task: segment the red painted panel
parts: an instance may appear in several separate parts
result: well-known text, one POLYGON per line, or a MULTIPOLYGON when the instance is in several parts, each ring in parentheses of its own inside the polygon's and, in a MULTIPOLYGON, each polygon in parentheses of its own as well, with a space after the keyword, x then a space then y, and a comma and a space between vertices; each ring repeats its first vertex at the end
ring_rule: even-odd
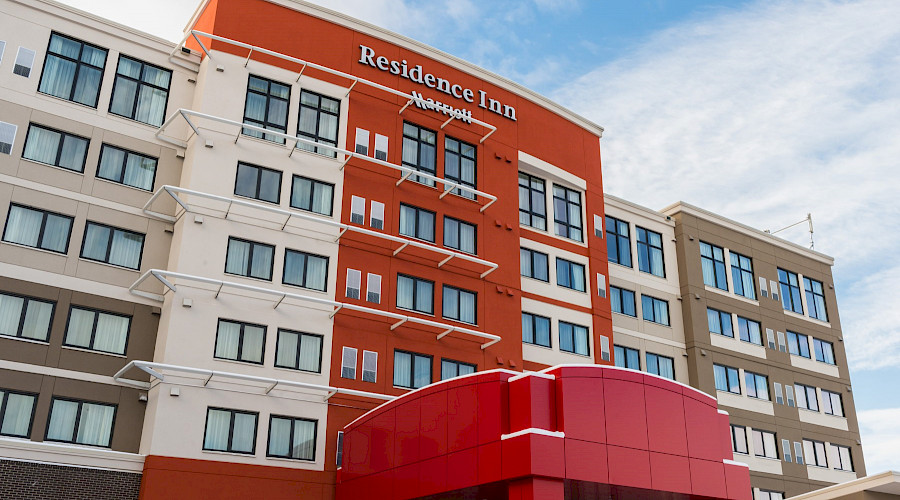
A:
POLYGON ((692 486, 694 494, 718 498, 727 498, 726 482, 724 464, 720 461, 712 461, 690 458, 690 474, 692 486))
POLYGON ((499 440, 501 435, 504 431, 504 422, 508 408, 502 398, 504 391, 499 382, 478 383, 478 444, 484 444, 493 441, 499 440))
MULTIPOLYGON (((447 450, 447 431, 448 427, 447 416, 447 392, 442 390, 432 394, 425 394, 421 399, 420 443, 419 456, 421 460, 445 454, 447 450)), ((436 389, 442 389, 442 386, 435 386, 436 389)))
MULTIPOLYGON (((685 420, 683 403, 684 399, 680 391, 674 392, 670 389, 665 389, 647 385, 645 389, 647 412, 646 412, 648 431, 649 449, 653 451, 672 454, 681 454, 687 449, 687 436, 685 430, 685 420)), ((654 380, 649 376, 647 380, 654 380)))
POLYGON ((563 500, 565 497, 565 492, 564 481, 545 478, 527 478, 514 481, 509 484, 508 491, 508 496, 509 500, 563 500))
POLYGON ((573 377, 558 381, 558 399, 557 410, 560 415, 559 430, 563 431, 568 438, 598 442, 602 443, 606 442, 606 427, 602 424, 605 419, 603 382, 603 378, 577 378, 573 377))
POLYGON ((448 452, 459 450, 477 445, 478 440, 477 419, 477 385, 473 384, 466 385, 449 389, 447 393, 447 400, 448 452))
POLYGON ((494 442, 478 446, 478 480, 479 484, 486 484, 500 480, 501 476, 501 442, 494 442))
POLYGON ((726 486, 729 499, 740 500, 752 500, 751 487, 749 475, 747 466, 731 464, 725 463, 725 472, 726 486))
POLYGON ((692 458, 701 458, 707 460, 720 461, 725 458, 731 458, 722 455, 721 434, 721 423, 717 409, 712 408, 692 398, 684 398, 685 410, 685 424, 688 440, 688 455, 692 458), (710 439, 711 433, 720 439, 710 439))
POLYGON ((464 488, 478 484, 478 448, 469 448, 464 450, 448 454, 447 457, 447 489, 452 490, 464 488))
POLYGON ((419 461, 420 400, 415 398, 410 401, 397 407, 396 414, 395 455, 394 463, 396 466, 409 464, 419 461))
POLYGON ((644 450, 648 449, 647 424, 646 409, 643 384, 609 378, 605 378, 604 383, 604 405, 606 420, 607 443, 644 450))
POLYGON ((609 474, 607 466, 607 452, 605 444, 570 439, 567 434, 565 441, 565 455, 566 475, 567 479, 604 483, 609 482, 609 474))
MULTIPOLYGON (((420 496, 420 476, 419 471, 421 463, 417 462, 412 464, 403 466, 393 469, 394 493, 395 498, 402 499, 414 498, 420 496)), ((371 495, 374 490, 369 488, 366 496, 371 495)))
POLYGON ((692 492, 692 488, 689 461, 687 457, 654 452, 650 451, 650 458, 651 482, 653 490, 668 491, 689 494, 692 492))
POLYGON ((369 461, 372 471, 382 471, 391 468, 393 465, 394 454, 393 450, 394 446, 395 426, 395 410, 391 409, 380 414, 372 420, 372 426, 371 443, 369 457, 369 461))
POLYGON ((438 493, 446 490, 447 480, 447 455, 442 455, 434 458, 422 461, 420 465, 420 475, 419 479, 420 485, 420 495, 424 496, 438 493))
POLYGON ((537 428, 549 430, 556 430, 555 381, 546 378, 534 376, 529 376, 517 379, 509 383, 509 428, 510 432, 531 428, 537 428))
POLYGON ((634 487, 648 489, 652 488, 650 470, 649 452, 647 451, 608 445, 607 450, 608 457, 609 479, 610 484, 634 487))

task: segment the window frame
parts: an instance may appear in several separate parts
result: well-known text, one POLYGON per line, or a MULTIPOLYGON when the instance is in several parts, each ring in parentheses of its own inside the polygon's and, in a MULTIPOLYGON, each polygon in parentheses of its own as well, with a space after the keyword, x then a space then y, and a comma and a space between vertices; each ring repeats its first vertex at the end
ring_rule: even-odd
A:
POLYGON ((11 202, 7 211, 7 215, 3 231, 2 242, 24 247, 37 249, 64 255, 68 254, 72 231, 74 226, 74 217, 59 213, 28 206, 17 203, 11 202), (8 240, 7 233, 11 217, 10 216, 13 207, 36 212, 40 212, 42 215, 41 225, 38 234, 38 246, 32 246, 8 240), (66 237, 65 250, 59 251, 41 246, 43 242, 47 224, 47 220, 49 215, 67 219, 69 222, 69 229, 66 237))
POLYGON ((315 462, 317 450, 318 428, 318 420, 309 418, 288 416, 284 415, 270 414, 270 418, 267 433, 266 458, 277 458, 291 460, 296 460, 308 462, 315 462), (289 449, 293 449, 294 436, 296 424, 298 420, 313 423, 312 454, 311 458, 296 457, 281 455, 275 455, 270 452, 272 435, 272 426, 276 418, 284 420, 290 420, 291 426, 289 437, 289 449))
POLYGON ((519 221, 520 225, 524 225, 543 232, 547 232, 547 192, 546 187, 547 183, 544 179, 519 170, 518 175, 518 185, 521 197, 521 189, 527 189, 528 193, 528 207, 524 209, 521 205, 521 199, 519 205, 519 221), (539 193, 543 201, 542 207, 543 213, 535 212, 534 193, 539 193), (531 185, 533 181, 539 181, 541 188, 541 192, 531 185), (543 221, 543 228, 534 224, 535 219, 543 221), (527 216, 529 222, 522 222, 523 215, 527 216), (522 186, 524 176, 527 186, 522 186))
POLYGON ((795 393, 796 407, 817 413, 821 411, 818 397, 816 387, 799 383, 795 383, 795 393), (797 395, 802 393, 803 403, 802 405, 797 395), (810 401, 810 397, 813 397, 812 401, 810 401))
POLYGON ((848 472, 854 472, 855 470, 853 464, 852 451, 850 447, 836 444, 834 443, 829 443, 829 447, 833 448, 833 457, 837 459, 838 463, 833 465, 833 469, 848 472), (843 458, 841 454, 841 450, 846 450, 849 463, 849 468, 844 467, 843 458))
POLYGON ((0 393, 3 393, 0 397, 0 436, 13 437, 26 439, 30 438, 33 430, 34 423, 38 402, 39 394, 0 387, 0 393), (2 432, 2 427, 6 417, 6 413, 8 406, 9 394, 24 396, 28 396, 32 398, 32 402, 31 415, 29 419, 28 429, 24 435, 5 433, 2 432))
POLYGON ((92 108, 97 109, 105 75, 105 70, 109 56, 109 49, 104 48, 99 46, 68 35, 65 35, 57 31, 51 31, 45 55, 41 73, 41 77, 38 83, 37 90, 40 94, 46 95, 92 108), (71 88, 68 97, 59 96, 42 91, 40 89, 43 82, 50 56, 56 57, 76 64, 75 71, 73 74, 71 88), (81 71, 82 65, 101 71, 97 87, 97 92, 92 105, 73 100, 77 88, 76 84, 81 71), (70 41, 80 43, 79 56, 75 59, 65 55, 51 51, 50 47, 54 36, 66 39, 70 41), (81 60, 85 45, 100 51, 105 54, 102 67, 98 67, 81 60))
POLYGON ((809 337, 808 335, 786 330, 788 353, 791 355, 799 356, 807 359, 811 359, 812 355, 809 343, 809 337), (792 351, 795 344, 797 352, 792 351))
POLYGON ((707 307, 707 317, 710 334, 711 333, 734 339, 734 327, 731 314, 721 310, 710 307, 707 307), (715 331, 711 323, 712 315, 717 316, 719 331, 715 331), (726 333, 725 324, 725 320, 727 317, 728 331, 726 333))
POLYGON ((554 234, 561 237, 575 241, 580 243, 584 242, 584 219, 582 197, 582 192, 556 183, 552 183, 552 202, 554 210, 553 218, 554 220, 554 234), (574 207, 578 209, 580 223, 577 226, 569 220, 569 210, 574 207), (565 219, 560 219, 557 207, 557 200, 566 206, 565 219), (578 196, 578 203, 569 200, 569 195, 573 193, 578 196), (557 196, 557 188, 561 190, 565 196, 564 198, 557 196), (578 239, 572 236, 573 231, 577 231, 578 239), (564 228, 564 234, 560 234, 560 225, 564 228))
POLYGON ((133 316, 129 315, 80 305, 70 304, 69 310, 63 335, 63 340, 62 345, 67 347, 123 356, 126 356, 131 335, 130 329, 133 323, 133 316), (125 340, 122 353, 101 350, 94 347, 100 314, 104 314, 128 319, 125 335, 125 340), (93 319, 89 346, 82 346, 68 343, 67 339, 71 322, 72 312, 76 309, 93 313, 93 319))
POLYGON ((330 258, 326 256, 289 248, 285 248, 282 272, 282 284, 289 286, 293 286, 310 290, 324 292, 328 291, 330 258), (325 273, 321 289, 308 286, 309 256, 325 260, 325 273), (289 254, 298 254, 304 256, 304 263, 302 275, 299 283, 294 283, 286 281, 287 277, 286 268, 287 270, 287 262, 289 254))
POLYGON ((94 262, 98 262, 125 269, 137 271, 141 269, 142 260, 146 242, 146 234, 133 231, 88 220, 85 225, 81 248, 79 256, 82 259, 94 262), (119 264, 109 262, 112 250, 112 245, 116 231, 142 236, 141 249, 136 267, 131 267, 119 264), (88 228, 92 225, 98 226, 110 229, 106 247, 106 255, 104 260, 96 259, 84 256, 84 252, 87 241, 87 237, 88 228))
POLYGON ((740 379, 740 373, 739 369, 730 366, 713 363, 714 373, 714 384, 717 391, 726 392, 733 394, 740 395, 742 394, 740 379), (719 377, 716 378, 717 368, 721 368, 725 376, 724 381, 726 385, 726 389, 721 389, 719 386, 719 377), (736 391, 731 390, 735 383, 736 385, 736 391), (734 378, 731 377, 733 373, 734 378))
POLYGON ((242 161, 238 161, 237 163, 234 187, 234 195, 239 197, 276 205, 280 205, 281 201, 281 193, 283 185, 283 176, 284 172, 274 169, 255 164, 242 161), (256 169, 256 181, 255 196, 250 196, 244 194, 240 194, 238 191, 241 167, 256 169), (278 177, 277 194, 277 199, 274 201, 266 199, 260 197, 260 192, 262 185, 263 171, 276 173, 278 177))
POLYGON ((444 246, 458 251, 472 255, 477 255, 477 225, 457 218, 445 215, 443 217, 443 228, 442 241, 444 246), (472 251, 461 248, 464 245, 460 244, 457 248, 447 243, 448 226, 447 225, 449 220, 451 224, 455 224, 457 241, 462 242, 462 232, 463 226, 468 226, 472 228, 474 237, 472 251))
POLYGON ((806 465, 815 467, 828 468, 827 447, 823 441, 809 439, 803 438, 803 445, 806 458, 806 465), (821 457, 820 457, 818 445, 821 445, 821 457), (812 454, 808 453, 810 448, 813 452, 812 454), (821 465, 819 458, 823 459, 821 465), (809 443, 809 449, 807 449, 807 443, 809 443), (814 459, 811 462, 810 458, 814 459))
POLYGON ((804 313, 801 296, 799 274, 778 267, 777 271, 779 283, 779 291, 781 294, 781 301, 784 310, 798 314, 803 315, 804 313), (795 283, 791 283, 792 279, 795 283))
POLYGON ((671 327, 671 314, 670 314, 668 301, 642 293, 641 298, 642 320, 669 327, 671 327), (655 309, 655 304, 658 302, 662 303, 666 305, 666 322, 657 321, 655 309), (647 309, 644 303, 644 298, 650 299, 652 307, 650 308, 651 314, 650 318, 647 317, 647 309))
POLYGON ((231 453, 245 455, 255 455, 256 451, 258 433, 259 419, 259 412, 212 406, 208 406, 207 411, 206 418, 204 422, 204 433, 202 443, 202 450, 223 453, 231 453), (213 410, 228 412, 231 414, 230 419, 228 437, 228 445, 226 450, 213 449, 206 447, 206 439, 208 432, 209 413, 213 410), (233 444, 235 416, 238 413, 255 416, 255 422, 253 436, 252 450, 248 452, 244 451, 237 451, 232 449, 233 444))
POLYGON ((607 241, 607 261, 624 267, 633 268, 633 261, 631 251, 631 234, 630 223, 621 219, 607 215, 605 215, 604 225, 607 241), (627 250, 627 264, 622 262, 622 244, 625 243, 627 250), (615 255, 615 261, 610 258, 612 254, 609 252, 610 246, 614 242, 616 248, 615 255), (623 234, 619 232, 620 224, 624 224, 628 234, 623 234), (610 231, 610 223, 612 223, 614 230, 610 231))
POLYGON ((558 323, 558 330, 560 351, 581 356, 590 357, 591 355, 591 331, 589 327, 572 323, 567 321, 559 320, 558 323), (578 352, 578 347, 576 344, 576 329, 583 329, 585 334, 585 353, 578 352), (572 350, 564 349, 563 334, 563 325, 570 326, 572 350))
POLYGON ((300 210, 329 217, 333 217, 334 207, 334 197, 335 185, 333 184, 309 177, 293 174, 291 180, 291 191, 289 203, 289 207, 300 210), (307 208, 294 204, 294 191, 296 187, 295 181, 299 179, 310 181, 311 186, 309 202, 309 208, 307 208), (328 213, 318 212, 312 209, 316 191, 321 186, 330 186, 331 190, 331 193, 328 213))
POLYGON ((411 311, 423 314, 434 316, 435 312, 435 282, 431 280, 425 279, 402 273, 397 273, 397 289, 395 295, 395 307, 402 310, 411 311), (407 308, 399 306, 399 293, 400 289, 399 285, 399 281, 401 277, 413 280, 412 299, 412 308, 407 308), (430 311, 426 311, 416 308, 418 295, 417 292, 419 283, 430 283, 432 288, 430 307, 430 311))
POLYGON ((159 158, 154 157, 141 153, 118 146, 107 143, 102 143, 96 171, 95 177, 100 179, 149 192, 153 192, 155 182, 159 167, 159 158), (147 159, 155 160, 155 164, 149 189, 125 183, 126 171, 128 167, 128 160, 131 155, 147 159), (103 177, 100 172, 104 153, 108 148, 118 150, 125 153, 122 161, 120 179, 114 179, 107 177, 103 177))
POLYGON ((610 304, 611 312, 625 315, 630 317, 637 318, 637 313, 636 292, 631 290, 613 285, 610 285, 610 304), (622 306, 625 304, 625 294, 627 291, 631 296, 630 304, 633 314, 628 314, 622 306), (612 297, 618 297, 618 301, 621 310, 616 310, 613 306, 614 302, 612 297))
MULTIPOLYGON (((760 441, 763 445, 763 450, 756 450, 754 446, 753 456, 770 459, 779 459, 778 444, 777 434, 776 433, 760 429, 752 428, 752 434, 760 433, 760 441), (774 445, 773 456, 769 456, 766 449, 766 435, 771 435, 774 445)), ((756 440, 754 436, 754 445, 756 440)))
MULTIPOLYGON (((275 80, 263 77, 249 73, 247 83, 247 89, 245 95, 245 103, 242 116, 242 125, 249 125, 281 133, 286 135, 289 122, 290 112, 290 101, 292 90, 292 85, 283 83, 275 80), (250 118, 251 122, 247 123, 247 106, 249 102, 249 94, 252 93, 265 96, 265 113, 264 118, 261 123, 256 123, 258 120, 250 118), (271 98, 285 102, 285 124, 283 129, 275 127, 269 127, 274 123, 269 121, 270 103, 271 98), (271 87, 273 83, 287 88, 288 92, 287 98, 276 97, 272 95, 271 87), (265 94, 258 90, 251 89, 250 83, 253 78, 266 82, 267 88, 265 94)), ((266 133, 249 130, 245 130, 242 126, 241 135, 247 136, 279 144, 284 144, 286 139, 279 137, 270 139, 266 137, 266 133), (257 138, 256 133, 262 134, 257 138)))
POLYGON ((739 340, 755 345, 763 346, 762 329, 762 324, 758 321, 738 315, 738 334, 739 340), (757 334, 759 338, 759 342, 754 342, 750 326, 751 323, 756 325, 757 334), (741 323, 742 319, 747 325, 747 339, 744 339, 743 332, 741 328, 741 323))
POLYGON ((837 366, 833 343, 828 341, 813 337, 813 348, 815 360, 818 362, 824 363, 833 366, 837 366), (828 345, 828 351, 830 354, 830 362, 825 353, 824 346, 828 345), (821 352, 824 359, 819 359, 819 354, 821 350, 821 352))
POLYGON ((436 243, 437 229, 437 217, 436 212, 405 203, 400 203, 400 208, 398 211, 398 233, 399 235, 434 244, 436 243), (414 219, 415 235, 407 234, 403 232, 402 216, 403 218, 404 208, 412 209, 415 215, 414 219), (432 227, 431 226, 432 235, 432 239, 423 238, 419 235, 420 229, 420 218, 423 213, 431 215, 432 227))
POLYGON ((833 416, 847 418, 844 409, 842 393, 831 391, 823 388, 821 389, 822 397, 822 409, 824 414, 833 416), (835 395, 837 398, 837 403, 840 411, 837 414, 834 410, 835 406, 835 395), (826 408, 825 402, 827 397, 828 404, 826 408))
POLYGON ((258 279, 272 282, 274 270, 275 245, 271 245, 233 236, 229 236, 228 241, 228 245, 226 245, 226 255, 224 273, 229 275, 245 277, 245 278, 258 279), (228 248, 230 245, 232 240, 250 244, 250 251, 248 255, 246 269, 246 274, 242 274, 232 273, 228 271, 228 248), (252 266, 254 251, 256 246, 259 246, 271 248, 272 252, 272 260, 268 278, 262 278, 250 275, 250 269, 252 266))
POLYGON ((746 256, 742 254, 729 250, 731 263, 730 263, 732 274, 733 292, 737 295, 744 297, 751 300, 757 300, 756 283, 753 268, 752 258, 746 256), (749 296, 744 293, 747 282, 753 295, 749 296), (748 264, 748 268, 744 268, 744 259, 748 264), (737 266, 733 262, 737 260, 737 266))
POLYGON ((614 345, 614 350, 615 366, 626 369, 641 371, 641 365, 640 350, 631 347, 615 344, 614 345), (637 367, 632 367, 628 366, 629 353, 635 352, 635 359, 637 359, 637 367), (618 351, 621 350, 623 364, 619 366, 619 361, 620 357, 618 351))
POLYGON ((803 276, 804 291, 806 298, 808 316, 823 322, 828 322, 827 306, 824 293, 824 286, 823 282, 803 276), (822 291, 817 293, 814 289, 813 284, 817 284, 822 291), (821 313, 819 310, 819 302, 815 299, 821 299, 821 313))
POLYGON ((49 338, 55 318, 57 302, 21 294, 17 294, 4 290, 0 292, 0 297, 7 296, 23 299, 22 309, 15 335, 0 334, 0 338, 12 338, 44 343, 49 343, 49 338), (27 316, 28 306, 31 301, 39 302, 51 305, 51 311, 45 339, 41 340, 29 337, 24 337, 22 334, 24 330, 25 322, 27 316))
POLYGON ((397 353, 403 353, 411 356, 410 361, 410 386, 397 385, 396 377, 392 374, 392 383, 393 387, 414 390, 430 385, 434 383, 434 372, 433 365, 434 357, 431 355, 423 354, 401 349, 394 349, 394 353, 392 369, 392 373, 396 373, 396 357, 397 353), (415 361, 417 357, 426 358, 429 360, 429 383, 420 387, 415 387, 416 365, 415 361))
MULTIPOLYGON (((340 137, 340 129, 341 99, 336 98, 320 93, 301 88, 298 112, 297 135, 300 137, 337 148, 340 137), (333 116, 335 119, 335 137, 334 141, 320 136, 321 126, 321 114, 333 116), (314 134, 310 134, 301 130, 302 116, 305 109, 310 110, 315 113, 316 130, 314 134), (323 109, 322 104, 323 98, 337 102, 338 111, 336 113, 323 109), (309 94, 315 96, 317 100, 316 107, 304 103, 304 94, 309 94)), ((296 146, 297 149, 332 158, 337 158, 337 152, 326 148, 321 148, 328 152, 321 152, 319 146, 309 146, 298 143, 296 146), (313 149, 308 149, 304 145, 313 149)))
POLYGON ((446 284, 442 284, 442 318, 444 318, 463 323, 473 325, 478 325, 478 293, 473 291, 446 284), (462 297, 464 293, 472 296, 474 308, 474 320, 472 323, 461 318, 461 308, 462 297), (457 317, 449 316, 447 314, 447 302, 443 299, 445 293, 449 290, 457 294, 457 312, 456 310, 457 317))
POLYGON ((663 239, 662 234, 636 225, 635 227, 638 263, 638 271, 662 278, 666 279, 665 260, 665 254, 663 248, 663 239), (662 267, 659 274, 654 271, 652 262, 653 262, 652 256, 655 250, 659 251, 660 260, 662 267), (646 260, 647 270, 643 269, 641 256, 642 246, 646 248, 647 262, 646 260), (649 238, 650 234, 656 235, 660 238, 660 243, 658 247, 652 244, 649 238), (645 241, 641 241, 641 233, 645 234, 645 241))
POLYGON ((456 360, 442 357, 441 360, 441 381, 448 380, 462 376, 469 375, 467 374, 459 375, 459 368, 462 366, 472 367, 472 373, 477 373, 477 365, 456 360), (444 363, 449 363, 454 365, 456 371, 456 375, 446 378, 443 377, 444 363))
POLYGON ((526 341, 524 337, 524 325, 523 329, 523 343, 536 346, 550 348, 552 349, 552 319, 548 317, 524 311, 522 311, 522 326, 524 324, 525 316, 526 315, 530 316, 531 322, 532 342, 526 341), (546 345, 538 343, 536 334, 537 328, 536 329, 538 319, 547 320, 548 343, 546 345))
POLYGON ((769 391, 769 383, 768 376, 746 370, 744 370, 744 375, 747 397, 771 402, 771 395, 769 391), (765 398, 759 397, 758 384, 758 379, 761 378, 765 380, 766 393, 765 398), (751 392, 751 387, 748 381, 748 377, 752 377, 754 382, 752 389, 752 395, 751 392))
POLYGON ((565 259, 561 257, 556 257, 556 285, 565 288, 579 292, 587 293, 588 286, 587 279, 587 267, 583 264, 565 259), (574 270, 576 266, 581 269, 581 282, 584 288, 580 289, 575 287, 576 277, 574 270), (565 284, 560 281, 562 276, 565 276, 568 280, 571 286, 565 284), (563 273, 560 272, 560 265, 563 264, 563 273))
POLYGON ((701 240, 699 244, 701 260, 701 269, 704 270, 709 266, 712 271, 712 276, 714 283, 711 284, 706 282, 706 277, 704 272, 704 285, 712 287, 724 291, 728 291, 728 287, 726 265, 724 254, 724 248, 701 240), (704 255, 704 246, 709 247, 709 255, 704 255), (721 260, 716 258, 716 253, 717 249, 722 256, 721 260), (719 286, 720 278, 725 287, 719 286))
POLYGON ((749 442, 747 432, 747 427, 742 425, 730 424, 730 431, 732 443, 732 449, 733 453, 736 453, 749 456, 749 442), (737 428, 742 429, 743 433, 743 443, 744 451, 739 451, 737 448, 738 440, 737 442, 738 437, 735 432, 737 428))
MULTIPOLYGON (((408 121, 404 120, 401 132, 401 165, 414 171, 437 177, 437 171, 438 133, 435 131, 408 121), (434 170, 428 170, 423 167, 422 163, 423 153, 422 155, 423 144, 429 144, 422 138, 423 132, 428 132, 434 135, 434 142, 432 145, 434 152, 434 170), (403 157, 402 151, 406 146, 406 139, 416 142, 416 164, 408 163, 403 157), (408 125, 415 128, 417 132, 415 137, 408 135, 406 129, 408 125)), ((430 187, 435 187, 436 181, 421 177, 415 174, 409 174, 408 179, 420 184, 430 187)))
POLYGON ((279 327, 276 332, 276 349, 273 367, 288 369, 308 373, 322 373, 322 365, 324 345, 324 335, 317 334, 279 327), (320 340, 319 346, 318 369, 313 371, 300 368, 300 358, 302 350, 302 340, 303 336, 316 337, 320 340), (295 358, 295 366, 291 366, 279 364, 279 349, 281 344, 279 341, 281 337, 282 333, 298 334, 298 347, 295 358))
POLYGON ((524 247, 520 247, 520 276, 537 280, 546 283, 550 283, 549 270, 549 255, 539 251, 524 247), (540 277, 536 277, 534 271, 536 267, 535 256, 543 256, 544 259, 546 279, 541 279, 540 277), (530 274, 526 274, 522 268, 523 258, 527 258, 531 272, 530 274))
POLYGON ((645 361, 647 373, 653 374, 664 378, 668 378, 661 374, 659 368, 659 364, 660 360, 666 360, 670 362, 672 367, 672 378, 669 380, 676 380, 675 373, 674 359, 675 358, 646 351, 645 352, 645 361), (656 359, 657 372, 651 371, 650 366, 651 368, 650 356, 654 356, 656 359))
POLYGON ((146 62, 137 58, 120 53, 118 59, 114 76, 113 88, 110 95, 109 114, 122 117, 154 127, 159 127, 165 122, 167 111, 173 74, 172 70, 146 62), (159 123, 155 123, 145 122, 136 118, 141 91, 143 86, 158 90, 164 90, 166 94, 165 102, 161 119, 159 123), (134 96, 134 103, 132 107, 131 116, 123 115, 113 111, 113 104, 120 77, 136 83, 137 85, 134 96), (166 88, 144 81, 143 77, 146 66, 169 73, 169 87, 166 88), (118 70, 123 58, 128 59, 141 65, 139 78, 136 79, 130 76, 118 73, 118 70))
MULTIPOLYGON (((444 178, 458 184, 466 186, 477 191, 477 146, 448 135, 444 135, 444 178), (463 159, 469 159, 472 161, 473 177, 474 181, 471 183, 462 179, 463 166, 463 159), (459 172, 459 176, 455 177, 447 173, 448 155, 453 155, 459 158, 457 162, 459 172), (468 157, 462 153, 463 145, 473 148, 473 157, 468 157), (453 141, 457 143, 457 150, 453 150, 448 147, 448 141, 453 141)), ((451 191, 452 194, 462 197, 466 199, 475 200, 477 196, 473 193, 467 192, 456 188, 451 191)))
POLYGON ((90 400, 85 400, 61 396, 53 395, 51 399, 44 436, 44 441, 51 442, 67 443, 82 446, 88 446, 96 448, 106 448, 108 449, 112 447, 112 439, 115 432, 116 421, 118 414, 118 404, 109 403, 90 400), (83 409, 85 404, 112 407, 113 412, 108 439, 109 445, 99 445, 77 442, 77 437, 82 416, 83 409), (54 439, 49 437, 49 432, 52 419, 54 402, 58 400, 67 402, 78 403, 78 408, 74 423, 72 434, 72 441, 67 441, 60 439, 54 439))
POLYGON ((32 122, 29 123, 22 151, 22 158, 26 160, 41 164, 63 169, 71 172, 75 172, 83 175, 85 170, 87 156, 90 145, 91 139, 87 137, 82 136, 59 129, 32 122), (60 138, 57 147, 54 163, 47 163, 43 161, 25 156, 32 128, 36 128, 55 133, 60 134, 60 138), (69 168, 60 164, 65 143, 65 138, 68 136, 83 141, 87 144, 84 149, 84 154, 80 161, 81 169, 75 169, 69 168))
POLYGON ((265 361, 265 347, 267 339, 268 331, 267 325, 258 324, 224 318, 218 318, 217 322, 216 337, 214 343, 213 358, 223 360, 260 365, 263 365, 265 361), (215 353, 218 351, 220 327, 223 322, 240 325, 238 340, 238 348, 236 358, 228 358, 219 356, 215 353), (244 343, 244 334, 246 326, 257 327, 263 330, 261 351, 260 360, 259 362, 242 359, 244 343))

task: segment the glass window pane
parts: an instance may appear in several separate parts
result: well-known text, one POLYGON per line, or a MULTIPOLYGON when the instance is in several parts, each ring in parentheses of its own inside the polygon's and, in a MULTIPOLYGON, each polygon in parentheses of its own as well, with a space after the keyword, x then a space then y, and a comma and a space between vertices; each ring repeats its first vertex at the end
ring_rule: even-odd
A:
POLYGON ((75 433, 75 424, 78 413, 79 404, 77 402, 54 399, 51 408, 50 419, 47 432, 47 439, 52 440, 68 442, 73 442, 75 433))

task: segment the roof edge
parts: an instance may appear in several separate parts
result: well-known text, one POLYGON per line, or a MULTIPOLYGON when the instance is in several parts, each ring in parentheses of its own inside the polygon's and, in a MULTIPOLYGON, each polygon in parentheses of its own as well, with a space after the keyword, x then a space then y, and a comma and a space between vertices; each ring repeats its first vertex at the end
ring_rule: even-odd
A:
POLYGON ((900 472, 891 470, 888 470, 880 473, 837 484, 792 497, 791 500, 832 500, 847 495, 864 491, 870 491, 874 488, 880 487, 892 483, 897 483, 900 487, 900 472))

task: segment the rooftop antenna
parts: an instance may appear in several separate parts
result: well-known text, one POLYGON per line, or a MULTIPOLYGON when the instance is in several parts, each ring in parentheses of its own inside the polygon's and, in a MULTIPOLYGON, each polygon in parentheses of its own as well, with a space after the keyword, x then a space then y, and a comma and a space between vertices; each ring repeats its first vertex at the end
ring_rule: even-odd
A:
POLYGON ((802 220, 777 230, 773 231, 766 229, 764 232, 771 234, 775 234, 785 230, 796 226, 806 222, 808 223, 808 228, 810 239, 810 243, 809 248, 814 250, 814 241, 813 237, 814 233, 812 220, 811 213, 808 213, 806 218, 802 220))

